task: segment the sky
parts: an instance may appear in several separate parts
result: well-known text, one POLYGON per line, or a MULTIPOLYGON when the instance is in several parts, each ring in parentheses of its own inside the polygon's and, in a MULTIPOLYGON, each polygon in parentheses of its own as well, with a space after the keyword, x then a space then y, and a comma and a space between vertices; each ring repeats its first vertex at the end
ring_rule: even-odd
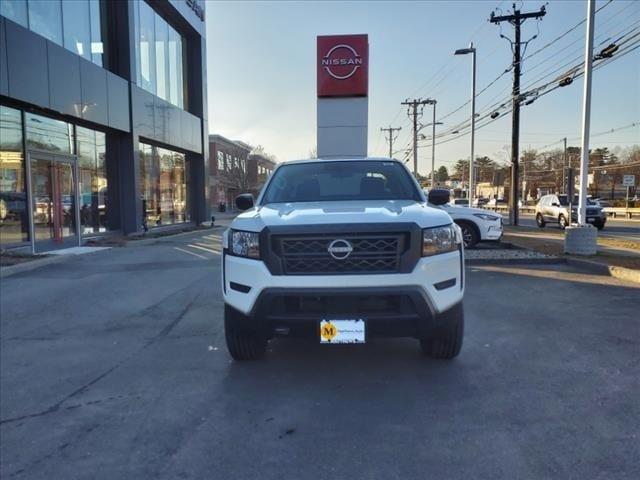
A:
MULTIPOLYGON (((477 89, 478 93, 512 64, 510 43, 499 35, 513 36, 513 28, 506 23, 501 27, 488 23, 490 11, 507 14, 513 2, 495 1, 355 2, 241 2, 207 1, 207 48, 209 131, 262 147, 281 161, 307 157, 316 144, 316 41, 317 35, 368 33, 370 57, 368 155, 388 155, 388 145, 380 128, 390 126, 403 128, 395 142, 396 158, 403 158, 411 139, 411 122, 400 102, 408 98, 436 98, 437 104, 436 118, 444 123, 436 132, 448 132, 436 146, 436 166, 452 167, 458 159, 470 156, 470 137, 452 134, 455 125, 470 118, 470 105, 444 118, 471 98, 471 56, 453 56, 454 49, 467 47, 471 40, 477 49, 477 89)), ((591 146, 623 147, 640 143, 640 47, 593 72, 591 134, 608 133, 592 137, 591 146)), ((586 18, 586 1, 551 1, 546 4, 547 13, 541 21, 527 20, 522 29, 523 41, 537 35, 527 46, 521 80, 523 88, 542 79, 551 80, 584 59, 585 23, 575 26, 586 18), (563 38, 545 47, 551 41, 571 29, 563 38)), ((556 90, 521 109, 521 149, 558 149, 564 136, 571 146, 580 144, 582 114, 583 80, 581 76, 568 86, 556 90)), ((637 35, 629 39, 627 47, 640 39, 640 1, 604 0, 595 2, 600 11, 596 14, 594 51, 598 51, 624 34, 637 35)), ((506 163, 510 152, 511 117, 508 113, 476 132, 476 156, 484 155, 506 163)), ((510 100, 512 76, 509 72, 476 97, 476 112, 485 113, 492 104, 510 100)), ((426 174, 431 164, 431 147, 419 147, 419 171, 426 174)), ((519 1, 516 5, 525 12, 538 10, 545 2, 519 1)), ((423 124, 431 121, 431 107, 424 108, 423 124)), ((423 133, 430 136, 430 126, 423 133)))

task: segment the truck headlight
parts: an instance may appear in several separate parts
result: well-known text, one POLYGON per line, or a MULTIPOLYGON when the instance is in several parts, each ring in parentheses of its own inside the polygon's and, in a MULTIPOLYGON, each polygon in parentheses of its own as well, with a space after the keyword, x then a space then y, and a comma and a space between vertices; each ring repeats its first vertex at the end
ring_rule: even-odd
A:
POLYGON ((233 255, 256 259, 260 259, 259 238, 259 233, 255 232, 240 231, 236 230, 231 230, 229 237, 230 241, 230 245, 229 247, 233 255))
POLYGON ((486 221, 498 221, 501 217, 493 215, 481 213, 475 213, 474 216, 486 221))
POLYGON ((455 251, 462 242, 462 236, 459 227, 452 223, 451 225, 425 229, 423 231, 423 239, 422 256, 428 256, 455 251))

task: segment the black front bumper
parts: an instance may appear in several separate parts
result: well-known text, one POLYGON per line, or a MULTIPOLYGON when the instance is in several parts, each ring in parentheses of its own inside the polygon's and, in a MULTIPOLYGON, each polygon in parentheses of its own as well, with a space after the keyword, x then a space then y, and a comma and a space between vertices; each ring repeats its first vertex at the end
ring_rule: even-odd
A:
POLYGON ((260 295, 250 315, 243 320, 247 329, 258 331, 268 337, 279 335, 297 337, 318 338, 319 322, 324 319, 363 319, 366 323, 366 337, 408 337, 423 338, 431 332, 449 321, 447 313, 437 314, 425 292, 419 287, 406 287, 309 289, 303 288, 274 288, 264 290, 260 295))

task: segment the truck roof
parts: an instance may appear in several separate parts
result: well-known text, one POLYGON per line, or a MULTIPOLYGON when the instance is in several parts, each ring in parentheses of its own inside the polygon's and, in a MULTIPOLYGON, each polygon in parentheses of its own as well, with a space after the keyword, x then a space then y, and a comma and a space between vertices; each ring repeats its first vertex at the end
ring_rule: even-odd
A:
POLYGON ((353 157, 351 158, 321 158, 299 159, 286 161, 277 163, 279 165, 283 165, 305 163, 314 163, 331 162, 356 161, 392 161, 402 163, 398 160, 393 158, 385 157, 353 157))

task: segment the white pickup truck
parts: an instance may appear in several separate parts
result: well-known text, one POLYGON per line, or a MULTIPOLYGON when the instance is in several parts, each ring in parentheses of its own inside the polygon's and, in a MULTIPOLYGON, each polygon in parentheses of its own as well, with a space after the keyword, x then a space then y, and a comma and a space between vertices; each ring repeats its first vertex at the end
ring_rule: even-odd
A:
POLYGON ((403 164, 391 159, 369 158, 353 160, 306 160, 279 164, 256 200, 248 193, 236 198, 236 206, 245 212, 236 217, 224 236, 222 283, 225 305, 225 334, 229 352, 235 360, 259 359, 265 354, 267 343, 273 336, 310 337, 323 344, 361 343, 378 336, 401 336, 417 338, 425 355, 437 358, 452 358, 459 354, 463 340, 464 318, 462 301, 464 292, 464 266, 462 233, 445 210, 431 207, 416 181, 403 164))

